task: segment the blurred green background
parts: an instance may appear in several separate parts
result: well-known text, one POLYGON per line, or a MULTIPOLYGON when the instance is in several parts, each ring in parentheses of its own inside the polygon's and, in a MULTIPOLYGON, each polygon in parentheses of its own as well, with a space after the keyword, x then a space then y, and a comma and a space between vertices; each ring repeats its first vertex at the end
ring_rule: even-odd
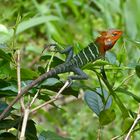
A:
MULTIPOLYGON (((139 19, 140 11, 140 0, 68 0, 0 0, 0 42, 8 45, 5 51, 9 51, 19 49, 23 50, 22 63, 22 67, 27 67, 33 59, 39 56, 45 44, 53 43, 56 42, 64 46, 69 44, 74 46, 74 51, 76 53, 83 48, 90 42, 98 36, 98 31, 106 30, 112 28, 122 29, 123 33, 123 36, 111 51, 113 55, 117 58, 117 61, 110 60, 111 63, 119 64, 122 66, 129 67, 129 69, 123 69, 120 71, 111 70, 111 72, 107 73, 112 83, 115 83, 115 87, 121 84, 121 82, 135 72, 135 66, 139 63, 140 53, 140 17, 139 19), (15 41, 16 45, 13 45, 13 38, 15 41), (117 72, 117 77, 114 76, 117 72)), ((98 118, 88 107, 83 100, 80 99, 75 101, 75 100, 60 106, 63 109, 52 109, 48 112, 44 109, 39 110, 37 114, 33 117, 35 120, 37 129, 39 134, 43 130, 50 130, 55 131, 61 135, 77 140, 92 140, 97 139, 99 134, 101 135, 101 139, 107 140, 123 133, 122 129, 121 129, 124 122, 121 112, 115 104, 113 104, 116 114, 116 118, 114 122, 100 129, 98 118)), ((135 74, 121 85, 138 96, 139 96, 139 87, 140 83, 138 78, 135 74)), ((118 95, 127 108, 133 110, 135 113, 138 109, 138 103, 132 98, 123 94, 118 95)), ((97 79, 94 75, 86 84, 97 87, 99 86, 97 79)), ((134 140, 139 139, 140 135, 136 132, 134 140)), ((41 63, 37 62, 33 69, 36 69, 41 63)), ((60 58, 64 59, 62 55, 57 54, 60 58)), ((88 70, 87 73, 91 74, 88 70)))

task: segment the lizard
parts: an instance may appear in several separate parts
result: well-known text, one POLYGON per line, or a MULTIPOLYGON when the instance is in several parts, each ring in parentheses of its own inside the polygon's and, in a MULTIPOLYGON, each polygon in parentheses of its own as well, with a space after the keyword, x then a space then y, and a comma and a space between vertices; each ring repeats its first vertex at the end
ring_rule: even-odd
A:
MULTIPOLYGON (((88 79, 88 78, 87 74, 83 72, 81 68, 85 65, 91 62, 93 62, 97 60, 98 59, 104 58, 106 51, 110 50, 114 45, 118 39, 119 39, 122 34, 122 31, 120 30, 115 29, 111 29, 107 31, 103 31, 99 32, 100 34, 100 35, 95 41, 90 43, 88 46, 81 50, 78 54, 73 57, 73 48, 72 46, 68 47, 65 49, 61 51, 57 51, 60 52, 62 54, 67 54, 67 57, 64 63, 61 64, 52 69, 48 72, 47 78, 52 77, 55 75, 68 72, 73 72, 77 75, 70 76, 69 75, 68 80, 71 84, 72 82, 72 80, 84 80, 88 79)), ((57 46, 56 44, 52 44, 52 46, 57 46)))
POLYGON ((88 63, 96 61, 98 59, 100 59, 105 56, 106 51, 110 50, 121 36, 122 35, 122 31, 117 29, 108 29, 110 30, 100 32, 100 36, 97 37, 95 41, 92 42, 86 47, 73 57, 73 47, 69 47, 59 52, 63 54, 63 53, 67 54, 67 57, 65 62, 53 68, 41 75, 36 79, 31 82, 31 83, 21 90, 20 94, 17 95, 17 96, 9 105, 3 112, 0 116, 0 120, 4 118, 5 115, 16 102, 26 93, 33 87, 39 83, 46 79, 54 76, 61 73, 72 72, 74 72, 76 75, 69 76, 68 79, 71 84, 72 79, 73 80, 84 80, 88 79, 88 78, 87 74, 82 71, 81 68, 88 63))

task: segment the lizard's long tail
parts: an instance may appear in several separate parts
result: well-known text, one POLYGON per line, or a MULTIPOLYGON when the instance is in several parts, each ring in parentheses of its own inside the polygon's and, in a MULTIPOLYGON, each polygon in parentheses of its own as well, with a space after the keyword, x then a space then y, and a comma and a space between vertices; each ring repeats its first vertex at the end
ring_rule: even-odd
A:
POLYGON ((47 72, 39 76, 38 78, 31 82, 31 83, 21 90, 20 95, 19 93, 16 97, 9 105, 1 114, 0 116, 0 120, 2 120, 5 116, 5 115, 17 101, 25 94, 33 87, 39 83, 50 77, 51 77, 57 74, 62 70, 63 71, 62 67, 61 66, 59 67, 57 66, 55 70, 55 68, 50 70, 50 71, 47 72))

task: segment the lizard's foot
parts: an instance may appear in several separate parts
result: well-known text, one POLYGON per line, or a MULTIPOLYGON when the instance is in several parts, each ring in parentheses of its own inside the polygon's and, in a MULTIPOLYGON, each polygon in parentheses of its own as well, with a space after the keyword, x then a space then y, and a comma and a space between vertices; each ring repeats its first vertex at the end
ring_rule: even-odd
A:
POLYGON ((68 81, 67 79, 68 83, 67 88, 71 86, 73 82, 71 78, 72 77, 68 77, 68 81))

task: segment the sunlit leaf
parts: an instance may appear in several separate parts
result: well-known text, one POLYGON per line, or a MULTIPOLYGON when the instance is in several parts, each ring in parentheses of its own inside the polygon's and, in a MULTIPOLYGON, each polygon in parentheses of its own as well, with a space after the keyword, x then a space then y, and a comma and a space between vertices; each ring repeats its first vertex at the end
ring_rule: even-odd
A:
POLYGON ((134 97, 132 98, 138 102, 140 102, 140 97, 139 97, 131 92, 125 89, 121 88, 117 88, 115 91, 123 93, 129 96, 134 97))
POLYGON ((18 26, 16 32, 16 34, 18 34, 22 32, 35 26, 37 26, 41 24, 46 23, 48 21, 52 21, 57 20, 59 19, 55 16, 43 16, 39 17, 34 17, 26 21, 21 22, 18 26))
POLYGON ((134 121, 134 119, 129 117, 127 118, 123 121, 122 130, 124 133, 128 132, 134 121))
POLYGON ((101 111, 100 115, 99 116, 99 120, 101 125, 106 125, 110 123, 114 120, 116 116, 115 111, 111 109, 109 109, 101 111))

